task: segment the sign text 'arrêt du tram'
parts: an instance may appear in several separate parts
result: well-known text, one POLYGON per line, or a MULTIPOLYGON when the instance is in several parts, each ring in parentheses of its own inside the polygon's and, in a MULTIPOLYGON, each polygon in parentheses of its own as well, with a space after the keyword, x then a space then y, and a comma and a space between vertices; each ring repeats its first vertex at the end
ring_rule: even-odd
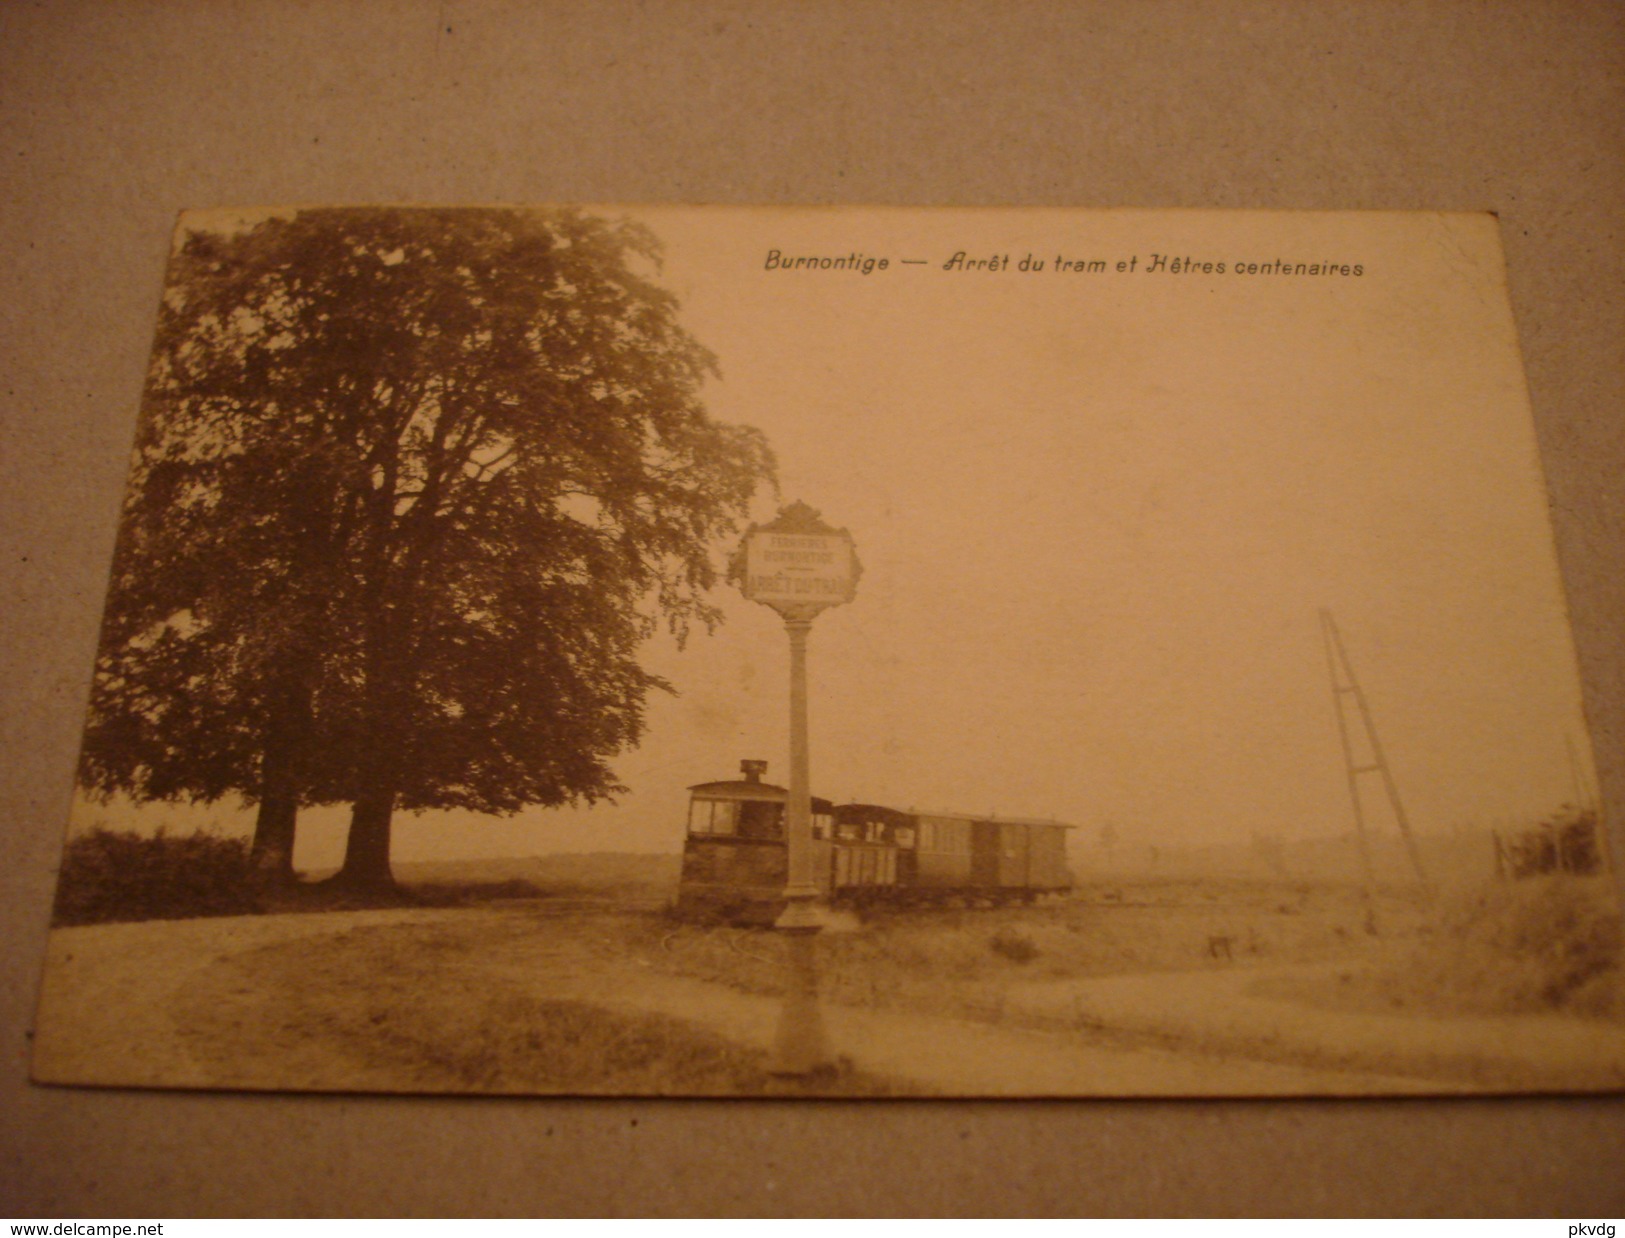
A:
POLYGON ((759 603, 829 605, 850 601, 855 585, 851 540, 846 536, 779 532, 768 529, 756 529, 747 540, 745 595, 759 603))

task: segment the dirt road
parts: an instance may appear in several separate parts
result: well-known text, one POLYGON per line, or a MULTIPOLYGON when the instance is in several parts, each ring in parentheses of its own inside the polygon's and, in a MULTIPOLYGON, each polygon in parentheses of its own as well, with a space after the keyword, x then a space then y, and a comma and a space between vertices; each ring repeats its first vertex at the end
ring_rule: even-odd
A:
MULTIPOLYGON (((218 962, 268 945, 327 937, 353 926, 403 924, 460 913, 406 909, 302 915, 253 916, 101 925, 52 930, 48 944, 46 974, 36 1021, 32 1075, 39 1082, 73 1082, 130 1086, 229 1087, 216 1068, 198 1060, 189 1050, 177 1014, 185 1007, 184 996, 218 962)), ((245 1052, 252 1049, 249 1033, 245 1031, 245 1052)))
POLYGON ((1059 1019, 1153 1040, 1175 1039, 1200 1051, 1247 1055, 1358 1072, 1395 1072, 1471 1090, 1607 1090, 1625 1087, 1625 1026, 1553 1015, 1430 1018, 1412 1013, 1372 1013, 1329 1008, 1279 995, 1339 969, 1325 964, 1308 967, 1253 967, 1106 977, 1021 986, 1010 994, 1010 1009, 1019 1014, 1059 1019))
MULTIPOLYGON (((966 1020, 825 1004, 822 1015, 831 1050, 869 1074, 906 1081, 940 1094, 986 1096, 1278 1095, 1429 1092, 1439 1088, 1413 1078, 1282 1065, 1225 1055, 1184 1053, 1160 1048, 1099 1043, 1080 1035, 998 1026, 966 1020)), ((736 1042, 766 1049, 772 1046, 781 1004, 777 998, 753 995, 687 977, 664 975, 647 968, 626 968, 549 980, 550 994, 589 999, 609 1008, 671 1015, 709 1028, 736 1042)), ((536 974, 528 959, 517 964, 527 976, 536 974)), ((499 969, 504 964, 494 958, 486 966, 499 969)))
MULTIPOLYGON (((404 909, 94 926, 56 930, 51 936, 49 977, 38 1021, 34 1074, 41 1081, 116 1085, 341 1090, 459 1090, 422 1069, 406 1077, 387 1065, 359 1060, 321 1034, 321 1020, 284 1026, 253 1002, 257 952, 292 951, 311 960, 312 1001, 321 1001, 322 953, 345 936, 436 932, 464 946, 446 961, 470 993, 497 983, 546 998, 587 1002, 607 1010, 673 1016, 747 1046, 770 1046, 780 1002, 701 980, 666 974, 615 945, 613 916, 582 914, 539 920, 534 910, 404 909)), ((1042 1030, 880 1010, 829 1005, 823 1014, 833 1049, 863 1071, 938 1093, 956 1095, 1273 1095, 1446 1092, 1485 1086, 1450 1060, 1435 1074, 1426 1056, 1392 1054, 1393 1029, 1327 1011, 1314 1016, 1321 1052, 1270 1037, 1293 1020, 1255 1010, 1239 1025, 1212 1026, 1216 1011, 1229 1020, 1241 988, 1234 973, 1126 977, 1021 990, 1011 1010, 1057 1028, 1042 1030), (1339 1056, 1325 1046, 1356 1046, 1339 1056)))

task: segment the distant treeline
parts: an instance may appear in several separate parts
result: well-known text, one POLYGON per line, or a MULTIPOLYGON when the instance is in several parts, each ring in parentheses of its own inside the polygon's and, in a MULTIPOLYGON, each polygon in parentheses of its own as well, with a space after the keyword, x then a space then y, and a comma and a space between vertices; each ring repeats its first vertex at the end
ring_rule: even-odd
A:
POLYGON ((61 926, 156 919, 182 919, 289 911, 334 910, 397 903, 449 906, 496 900, 591 895, 663 899, 674 893, 681 859, 677 854, 595 853, 399 864, 400 889, 373 899, 307 882, 291 886, 268 877, 253 861, 248 840, 207 833, 142 835, 99 828, 69 839, 58 884, 52 923, 61 926))

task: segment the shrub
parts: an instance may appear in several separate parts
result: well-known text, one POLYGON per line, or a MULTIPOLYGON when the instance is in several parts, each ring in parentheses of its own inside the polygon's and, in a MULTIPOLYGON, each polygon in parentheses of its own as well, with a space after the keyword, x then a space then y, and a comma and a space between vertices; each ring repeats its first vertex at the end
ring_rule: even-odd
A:
POLYGON ((1417 950, 1411 970, 1414 981, 1441 998, 1483 1013, 1515 1013, 1561 1010, 1601 1017, 1620 1017, 1621 962, 1622 954, 1620 922, 1604 878, 1557 875, 1489 886, 1445 909, 1438 932, 1417 950))
POLYGON ((1008 928, 1002 928, 992 937, 989 943, 991 950, 996 954, 1017 963, 1027 963, 1039 956, 1040 950, 1029 935, 1008 928))
POLYGON ((56 925, 249 914, 263 910, 260 887, 253 874, 247 842, 199 831, 187 836, 169 836, 161 831, 150 837, 100 828, 68 840, 60 872, 53 917, 56 925))
POLYGON ((1512 837, 1504 846, 1505 861, 1514 877, 1525 878, 1560 872, 1579 874, 1600 873, 1604 867, 1604 842, 1600 832, 1597 814, 1591 810, 1566 806, 1563 810, 1533 828, 1512 837))

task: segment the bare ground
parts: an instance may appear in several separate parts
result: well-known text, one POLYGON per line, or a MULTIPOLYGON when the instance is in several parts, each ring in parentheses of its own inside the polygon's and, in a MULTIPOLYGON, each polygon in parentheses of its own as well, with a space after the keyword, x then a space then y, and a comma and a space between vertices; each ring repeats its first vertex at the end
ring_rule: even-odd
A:
MULTIPOLYGON (((539 905, 501 909, 406 909, 89 926, 54 931, 33 1067, 39 1081, 113 1085, 335 1090, 589 1092, 602 1089, 593 1077, 558 1078, 524 1057, 526 1041, 494 1039, 490 1022, 541 1018, 538 1003, 562 1003, 619 1017, 657 1016, 760 1055, 771 1045, 780 1003, 774 995, 669 972, 651 916, 539 905), (480 1038, 500 1048, 477 1054, 466 1045, 480 1038)), ((832 1048, 877 1085, 864 1091, 969 1095, 1293 1095, 1619 1087, 1625 1082, 1625 1034, 1616 1027, 1557 1017, 1459 1020, 1325 1010, 1258 992, 1259 984, 1284 968, 1242 967, 1012 984, 997 1019, 978 1020, 904 1010, 826 1003, 824 1017, 832 1048)), ((628 1090, 728 1093, 727 1075, 712 1075, 693 1085, 633 1081, 628 1090)))
POLYGON ((1135 1043, 1177 1043, 1204 1052, 1246 1055, 1358 1073, 1374 1071, 1396 1073, 1449 1090, 1528 1091, 1584 1091, 1625 1089, 1625 1026, 1563 1015, 1465 1016, 1438 1017, 1414 1012, 1379 1013, 1335 1008, 1294 994, 1310 994, 1346 970, 1339 963, 1291 967, 1261 967, 1092 978, 1021 986, 1012 992, 1008 1003, 1022 1014, 1094 1028, 1135 1043))

